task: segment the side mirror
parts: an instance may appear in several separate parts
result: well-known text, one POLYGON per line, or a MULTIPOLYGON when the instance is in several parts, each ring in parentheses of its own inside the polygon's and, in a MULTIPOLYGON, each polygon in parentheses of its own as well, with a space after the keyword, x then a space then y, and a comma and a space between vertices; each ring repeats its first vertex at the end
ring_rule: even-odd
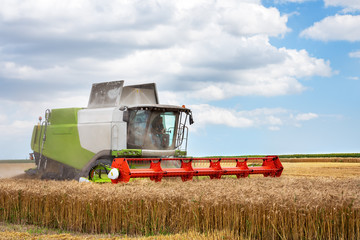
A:
POLYGON ((123 120, 124 122, 128 122, 129 120, 129 112, 128 111, 124 111, 123 114, 123 120))
POLYGON ((189 122, 191 126, 194 122, 192 114, 192 112, 190 112, 189 117, 189 122))
POLYGON ((126 106, 122 106, 118 109, 121 111, 123 111, 123 120, 124 122, 128 122, 129 120, 129 115, 128 108, 126 106))

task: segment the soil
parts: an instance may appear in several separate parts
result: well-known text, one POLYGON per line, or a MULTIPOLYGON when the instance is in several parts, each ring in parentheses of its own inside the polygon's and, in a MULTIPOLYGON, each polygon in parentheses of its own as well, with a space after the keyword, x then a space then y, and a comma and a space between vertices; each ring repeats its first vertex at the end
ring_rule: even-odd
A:
POLYGON ((33 168, 34 168, 37 166, 33 163, 0 163, 0 178, 4 178, 21 177, 23 178, 26 177, 25 170, 33 168))
POLYGON ((360 163, 338 162, 292 162, 294 163, 288 162, 283 162, 284 170, 282 176, 292 176, 315 177, 323 177, 346 178, 360 178, 360 163))

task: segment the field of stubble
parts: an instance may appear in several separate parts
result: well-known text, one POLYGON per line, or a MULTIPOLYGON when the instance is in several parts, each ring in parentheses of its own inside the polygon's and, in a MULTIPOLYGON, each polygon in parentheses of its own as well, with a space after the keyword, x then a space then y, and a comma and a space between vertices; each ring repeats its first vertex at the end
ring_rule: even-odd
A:
POLYGON ((148 180, 133 181, 127 184, 89 184, 72 181, 68 182, 45 181, 15 178, 0 179, 0 239, 113 239, 117 238, 140 239, 284 239, 360 239, 360 163, 285 163, 283 176, 279 178, 265 178, 257 176, 244 179, 198 180, 184 183, 176 179, 155 183, 148 180))

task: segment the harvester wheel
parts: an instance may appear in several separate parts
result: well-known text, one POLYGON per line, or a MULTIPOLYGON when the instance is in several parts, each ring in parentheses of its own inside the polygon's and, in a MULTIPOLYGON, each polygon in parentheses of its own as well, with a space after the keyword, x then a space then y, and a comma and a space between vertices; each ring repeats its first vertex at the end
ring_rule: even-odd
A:
POLYGON ((111 168, 112 160, 108 159, 97 159, 90 167, 89 176, 89 180, 94 181, 103 181, 107 179, 107 175, 109 172, 111 168))

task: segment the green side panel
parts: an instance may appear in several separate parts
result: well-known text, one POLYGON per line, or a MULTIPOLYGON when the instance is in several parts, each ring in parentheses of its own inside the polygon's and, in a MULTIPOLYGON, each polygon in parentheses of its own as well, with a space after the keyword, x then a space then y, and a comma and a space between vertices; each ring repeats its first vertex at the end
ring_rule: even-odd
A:
POLYGON ((112 151, 112 156, 119 157, 138 157, 142 156, 142 150, 140 149, 124 149, 122 150, 116 151, 112 151))
MULTIPOLYGON (((80 142, 77 124, 77 113, 82 108, 66 108, 64 109, 53 109, 51 112, 50 121, 50 125, 47 126, 46 133, 46 138, 43 150, 43 155, 52 159, 68 165, 77 169, 82 169, 91 159, 96 154, 81 147, 80 142)), ((41 152, 42 139, 44 134, 45 128, 44 126, 40 127, 38 131, 36 130, 39 126, 35 126, 33 132, 32 143, 31 145, 33 150, 37 152, 41 152)))
POLYGON ((35 145, 39 138, 38 136, 39 134, 40 126, 34 126, 31 140, 31 148, 34 152, 35 148, 35 145))
POLYGON ((51 125, 71 124, 77 124, 77 111, 81 109, 82 108, 64 108, 62 109, 52 109, 51 112, 50 118, 49 120, 51 125))
MULTIPOLYGON (((140 149, 124 149, 122 150, 112 151, 112 156, 119 157, 141 157, 142 155, 142 150, 140 149)), ((175 157, 186 157, 187 153, 186 151, 176 150, 175 153, 175 157)))

